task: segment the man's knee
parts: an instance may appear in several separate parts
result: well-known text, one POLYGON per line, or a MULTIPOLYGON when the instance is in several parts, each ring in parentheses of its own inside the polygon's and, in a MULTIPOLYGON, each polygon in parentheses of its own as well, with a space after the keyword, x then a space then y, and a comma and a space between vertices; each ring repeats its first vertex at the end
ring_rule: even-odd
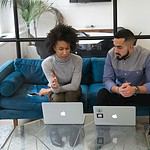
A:
POLYGON ((99 90, 97 94, 96 101, 96 105, 108 105, 106 104, 107 102, 106 101, 108 100, 106 100, 109 94, 110 94, 108 90, 104 88, 100 90, 99 90))

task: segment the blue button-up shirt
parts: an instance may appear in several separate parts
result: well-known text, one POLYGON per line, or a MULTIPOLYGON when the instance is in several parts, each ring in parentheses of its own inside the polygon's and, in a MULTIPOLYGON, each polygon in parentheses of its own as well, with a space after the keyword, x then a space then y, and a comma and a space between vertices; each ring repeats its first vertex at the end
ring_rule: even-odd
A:
POLYGON ((150 93, 150 50, 148 50, 140 46, 136 46, 135 48, 134 46, 134 50, 132 53, 127 59, 123 60, 119 60, 117 59, 115 54, 113 48, 108 52, 105 63, 104 70, 103 80, 106 88, 107 89, 111 92, 111 90, 112 86, 116 85, 120 85, 123 83, 128 82, 135 86, 145 85, 145 86, 147 89, 148 93, 150 93))

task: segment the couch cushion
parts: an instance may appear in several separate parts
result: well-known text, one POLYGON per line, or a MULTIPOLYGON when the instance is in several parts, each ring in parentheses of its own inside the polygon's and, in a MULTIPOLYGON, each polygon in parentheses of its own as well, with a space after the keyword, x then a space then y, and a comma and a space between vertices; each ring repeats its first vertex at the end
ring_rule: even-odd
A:
POLYGON ((17 110, 5 109, 1 109, 0 112, 0 119, 38 119, 43 118, 43 115, 42 110, 40 105, 39 103, 39 108, 38 112, 37 110, 25 110, 27 111, 23 110, 17 110))
POLYGON ((103 75, 105 60, 105 58, 98 58, 94 57, 96 58, 91 58, 92 72, 92 80, 93 82, 91 83, 99 83, 103 82, 103 75))
POLYGON ((96 98, 97 94, 100 89, 104 88, 104 84, 102 83, 97 83, 93 84, 90 84, 88 90, 88 109, 91 113, 93 110, 93 106, 96 105, 96 98))
POLYGON ((19 71, 23 74, 25 78, 25 82, 27 83, 36 84, 47 84, 48 82, 42 70, 42 69, 41 65, 42 61, 41 59, 27 59, 23 58, 25 59, 16 59, 14 63, 15 66, 15 70, 19 71))
POLYGON ((83 62, 82 71, 82 75, 81 84, 87 84, 91 82, 91 59, 89 58, 83 58, 83 62))
POLYGON ((1 97, 0 103, 0 107, 7 109, 16 110, 39 110, 39 107, 41 107, 41 102, 47 102, 48 100, 47 94, 46 96, 28 96, 28 93, 35 92, 39 92, 41 88, 45 88, 47 86, 43 85, 37 85, 27 84, 23 84, 23 86, 18 90, 16 92, 13 96, 9 97, 5 97, 1 96, 0 99, 1 97))
POLYGON ((84 106, 84 112, 87 112, 87 103, 88 89, 88 85, 84 84, 81 85, 82 93, 80 101, 83 102, 84 106))
POLYGON ((83 84, 81 86, 83 99, 86 100, 87 100, 88 90, 88 85, 84 84, 83 84))
POLYGON ((14 94, 23 83, 24 82, 24 78, 22 74, 19 72, 16 71, 10 74, 1 82, 0 87, 0 92, 2 96, 10 96, 14 94))

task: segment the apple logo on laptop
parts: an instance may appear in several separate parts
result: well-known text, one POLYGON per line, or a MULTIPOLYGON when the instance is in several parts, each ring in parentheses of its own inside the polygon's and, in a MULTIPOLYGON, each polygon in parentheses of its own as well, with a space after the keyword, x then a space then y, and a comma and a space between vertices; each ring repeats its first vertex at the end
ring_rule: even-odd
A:
POLYGON ((112 117, 113 119, 117 119, 118 118, 117 114, 113 114, 112 117))
POLYGON ((61 111, 60 113, 60 117, 61 116, 65 117, 66 116, 66 112, 65 111, 61 111))

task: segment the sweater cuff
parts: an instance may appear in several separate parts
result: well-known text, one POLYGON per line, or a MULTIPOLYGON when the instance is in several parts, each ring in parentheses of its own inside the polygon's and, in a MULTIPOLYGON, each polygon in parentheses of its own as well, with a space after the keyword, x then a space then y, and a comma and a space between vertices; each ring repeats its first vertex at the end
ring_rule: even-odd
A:
POLYGON ((60 87, 56 89, 51 88, 53 93, 59 93, 60 91, 60 87))

